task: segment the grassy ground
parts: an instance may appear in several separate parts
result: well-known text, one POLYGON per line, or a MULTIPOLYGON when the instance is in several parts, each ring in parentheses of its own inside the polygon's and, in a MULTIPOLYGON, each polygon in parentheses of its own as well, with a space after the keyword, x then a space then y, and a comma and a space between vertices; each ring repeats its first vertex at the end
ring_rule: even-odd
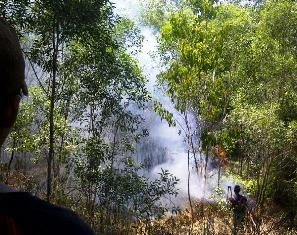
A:
MULTIPOLYGON (((89 212, 82 202, 80 203, 75 202, 65 195, 59 196, 57 194, 53 203, 70 208, 77 212, 85 221, 91 225, 98 234, 105 235, 231 235, 233 230, 232 213, 230 206, 224 202, 216 203, 203 202, 199 201, 193 202, 193 210, 189 209, 185 209, 175 214, 168 214, 165 218, 147 221, 136 221, 132 222, 127 216, 113 214, 109 211, 105 211, 99 208, 91 214, 89 212)), ((268 203, 259 210, 253 212, 253 221, 252 223, 251 216, 247 215, 243 230, 236 234, 240 235, 297 235, 297 228, 289 230, 285 214, 278 206, 272 203, 268 203)), ((17 172, 11 172, 9 180, 9 184, 16 189, 28 191, 31 188, 32 180, 17 172)), ((295 224, 297 224, 296 217, 295 224)))
MULTIPOLYGON (((188 208, 177 215, 169 216, 165 219, 152 221, 150 224, 141 226, 139 224, 133 234, 166 235, 222 235, 231 235, 233 228, 232 216, 230 208, 221 205, 213 204, 208 204, 196 202, 192 213, 188 208)), ((289 231, 286 227, 286 223, 283 221, 284 215, 275 205, 266 206, 266 210, 261 212, 259 211, 254 214, 253 219, 254 223, 248 214, 243 229, 236 234, 241 235, 248 235, 252 234, 263 235, 297 235, 297 230, 293 230, 289 231)))

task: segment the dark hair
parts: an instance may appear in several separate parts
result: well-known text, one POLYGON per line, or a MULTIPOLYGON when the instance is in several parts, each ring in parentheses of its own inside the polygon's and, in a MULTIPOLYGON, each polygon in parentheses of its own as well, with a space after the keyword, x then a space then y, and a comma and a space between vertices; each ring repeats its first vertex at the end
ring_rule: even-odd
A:
POLYGON ((235 193, 239 193, 241 189, 242 188, 238 185, 235 185, 234 190, 235 193))
POLYGON ((24 59, 19 41, 16 32, 13 27, 0 17, 0 100, 7 96, 22 90, 22 92, 27 96, 27 88, 24 80, 24 76, 25 64, 24 59))

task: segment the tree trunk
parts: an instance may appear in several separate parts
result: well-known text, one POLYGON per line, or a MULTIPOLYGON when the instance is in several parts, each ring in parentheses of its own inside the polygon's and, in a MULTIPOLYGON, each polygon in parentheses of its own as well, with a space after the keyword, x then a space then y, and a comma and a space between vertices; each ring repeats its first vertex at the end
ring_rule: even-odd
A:
POLYGON ((218 171, 218 178, 217 187, 219 188, 220 187, 220 183, 221 171, 221 162, 219 162, 218 171))
POLYGON ((243 163, 244 157, 242 154, 240 157, 240 169, 239 174, 242 178, 243 172, 243 163))
POLYGON ((192 230, 193 224, 193 208, 191 199, 190 186, 190 151, 188 148, 188 155, 187 153, 188 161, 188 177, 187 181, 188 185, 187 184, 188 188, 188 197, 191 213, 191 222, 190 235, 192 230))
POLYGON ((8 164, 7 169, 5 183, 8 184, 8 179, 10 175, 11 167, 15 154, 15 150, 14 150, 16 146, 16 140, 14 137, 13 142, 12 150, 10 160, 8 164))
POLYGON ((209 147, 207 146, 205 159, 204 172, 204 178, 203 193, 203 198, 205 198, 206 189, 207 173, 207 169, 209 157, 209 147))
POLYGON ((248 180, 250 177, 250 161, 251 161, 249 156, 248 154, 247 163, 246 177, 248 180))
POLYGON ((265 174, 264 175, 263 182, 261 190, 260 205, 261 206, 263 205, 265 197, 268 181, 271 167, 272 163, 272 161, 271 157, 268 157, 266 164, 265 174))
POLYGON ((47 180, 47 201, 51 201, 50 200, 52 189, 52 164, 54 157, 54 142, 55 144, 54 135, 54 123, 54 112, 55 108, 56 88, 57 64, 58 53, 59 37, 59 33, 55 25, 54 24, 53 37, 52 42, 53 48, 52 75, 51 93, 50 100, 50 123, 49 150, 48 159, 47 180))
POLYGON ((111 159, 111 173, 113 173, 114 163, 116 151, 116 140, 118 132, 119 126, 118 128, 118 124, 117 123, 121 120, 117 120, 115 123, 115 126, 113 140, 112 144, 111 159))
POLYGON ((193 136, 191 128, 189 122, 187 112, 185 114, 185 122, 188 134, 187 133, 188 139, 187 137, 188 141, 187 139, 188 143, 189 146, 190 144, 192 151, 193 155, 195 164, 195 168, 198 175, 199 174, 198 161, 197 162, 196 152, 193 140, 193 136))

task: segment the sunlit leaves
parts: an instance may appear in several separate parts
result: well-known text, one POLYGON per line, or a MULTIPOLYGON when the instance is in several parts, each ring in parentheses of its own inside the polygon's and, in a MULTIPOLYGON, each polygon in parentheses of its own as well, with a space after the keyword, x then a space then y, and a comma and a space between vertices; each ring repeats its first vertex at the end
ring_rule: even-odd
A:
MULTIPOLYGON (((296 162, 295 124, 296 120, 297 62, 296 56, 297 40, 296 10, 297 6, 295 1, 257 1, 254 6, 243 5, 242 1, 219 2, 206 0, 201 1, 189 0, 179 9, 167 14, 161 25, 159 32, 159 51, 164 64, 164 69, 159 76, 159 80, 167 89, 167 93, 178 110, 183 111, 189 106, 194 109, 200 124, 203 128, 201 134, 202 150, 207 151, 211 146, 218 145, 223 147, 235 166, 240 162, 240 174, 242 174, 243 164, 247 163, 247 177, 258 177, 258 189, 266 181, 268 176, 262 177, 260 172, 266 171, 267 175, 272 165, 277 169, 277 175, 287 168, 279 167, 278 163, 283 161, 296 162), (258 172, 257 176, 253 172, 258 172)), ((269 176, 270 183, 269 187, 273 191, 274 176, 269 176)))
POLYGON ((162 119, 166 120, 170 127, 171 126, 175 126, 176 124, 172 113, 171 113, 162 106, 162 104, 156 101, 155 103, 154 101, 154 110, 161 118, 162 119))

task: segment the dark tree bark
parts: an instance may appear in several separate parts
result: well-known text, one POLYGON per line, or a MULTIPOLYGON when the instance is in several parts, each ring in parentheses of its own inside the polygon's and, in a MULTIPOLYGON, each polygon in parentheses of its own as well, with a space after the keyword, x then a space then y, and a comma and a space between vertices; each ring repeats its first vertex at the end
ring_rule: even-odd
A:
POLYGON ((58 27, 55 22, 54 24, 53 31, 52 45, 53 45, 52 66, 52 81, 51 85, 50 106, 50 122, 49 149, 48 159, 47 180, 47 201, 50 201, 50 199, 52 191, 52 165, 54 158, 54 146, 55 142, 54 137, 55 131, 54 124, 55 126, 54 117, 55 106, 56 90, 57 66, 58 52, 59 54, 58 48, 59 50, 59 32, 58 27))
POLYGON ((14 137, 13 142, 13 146, 12 144, 13 151, 12 149, 10 160, 8 164, 7 169, 5 183, 8 184, 8 179, 10 175, 11 167, 12 163, 14 159, 15 154, 15 150, 14 150, 16 146, 16 140, 14 137))

